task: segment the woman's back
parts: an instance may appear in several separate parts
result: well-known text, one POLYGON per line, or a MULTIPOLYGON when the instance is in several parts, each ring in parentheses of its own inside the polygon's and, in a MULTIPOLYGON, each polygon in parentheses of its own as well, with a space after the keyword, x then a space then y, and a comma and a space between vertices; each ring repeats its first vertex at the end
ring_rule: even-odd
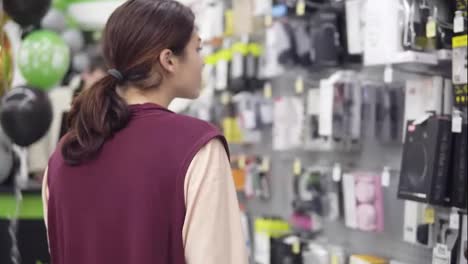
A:
POLYGON ((80 264, 102 263, 123 264, 133 263, 144 264, 156 263, 179 264, 185 263, 182 233, 185 216, 184 179, 191 161, 198 151, 210 140, 217 137, 222 138, 216 129, 207 123, 187 117, 175 114, 154 104, 130 105, 131 117, 128 125, 105 143, 96 158, 78 166, 70 166, 66 164, 60 151, 55 152, 50 161, 48 172, 49 202, 48 215, 49 237, 53 263, 80 264))

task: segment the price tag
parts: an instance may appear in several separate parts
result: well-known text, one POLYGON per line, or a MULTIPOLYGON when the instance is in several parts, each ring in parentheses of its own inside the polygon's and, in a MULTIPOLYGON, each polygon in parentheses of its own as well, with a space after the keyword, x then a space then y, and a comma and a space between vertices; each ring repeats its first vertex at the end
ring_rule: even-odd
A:
POLYGON ((384 167, 381 177, 381 183, 383 187, 389 187, 390 185, 390 176, 391 176, 390 172, 390 168, 388 167, 384 167))
POLYGON ((438 244, 434 247, 433 252, 432 264, 449 264, 451 263, 450 258, 451 260, 451 253, 447 246, 447 245, 442 244, 438 244))
POLYGON ((298 0, 297 4, 296 5, 296 15, 299 16, 304 16, 305 12, 306 6, 305 0, 298 0))
POLYGON ((392 83, 393 81, 393 67, 391 65, 387 65, 384 70, 384 82, 387 83, 392 83))
POLYGON ((225 11, 225 30, 224 34, 227 36, 232 36, 234 32, 234 14, 233 10, 230 9, 225 11))
POLYGON ((458 230, 459 228, 460 217, 458 213, 456 212, 452 212, 450 215, 449 228, 454 230, 458 230))
POLYGON ((246 166, 246 157, 243 155, 241 155, 238 160, 238 166, 240 169, 244 169, 246 166))
POLYGON ((296 255, 300 253, 300 242, 297 238, 292 244, 292 250, 293 254, 297 254, 296 255))
POLYGON ((339 264, 339 259, 337 255, 332 255, 331 260, 331 264, 339 264))
POLYGON ((266 27, 270 27, 272 25, 273 21, 272 16, 268 14, 268 16, 267 14, 264 18, 264 23, 266 27))
POLYGON ((223 93, 221 96, 221 103, 224 105, 226 105, 230 103, 231 98, 229 93, 223 93))
POLYGON ((341 165, 338 163, 336 163, 333 168, 332 173, 332 177, 333 181, 338 182, 340 181, 342 176, 342 172, 341 165))
POLYGON ((425 209, 424 214, 424 223, 429 224, 434 224, 435 222, 435 212, 434 208, 429 207, 425 209))
POLYGON ((267 83, 269 82, 265 83, 263 93, 264 93, 264 97, 268 99, 272 98, 272 87, 271 83, 267 83))
POLYGON ((434 18, 430 17, 427 23, 426 24, 426 37, 431 38, 435 37, 436 35, 436 20, 435 22, 434 18))
POLYGON ((295 82, 295 92, 298 94, 302 94, 304 91, 304 82, 302 77, 298 77, 295 82))
POLYGON ((297 158, 294 162, 293 167, 293 171, 294 175, 298 176, 299 175, 301 174, 302 170, 302 165, 300 160, 298 159, 297 158))
POLYGON ((270 169, 270 161, 269 157, 263 157, 261 168, 262 171, 264 172, 268 172, 270 169))
POLYGON ((454 20, 454 33, 460 33, 464 31, 464 20, 463 16, 456 16, 454 20))
POLYGON ((462 131, 462 118, 460 114, 461 113, 457 113, 453 115, 452 120, 452 132, 455 133, 461 133, 462 131))

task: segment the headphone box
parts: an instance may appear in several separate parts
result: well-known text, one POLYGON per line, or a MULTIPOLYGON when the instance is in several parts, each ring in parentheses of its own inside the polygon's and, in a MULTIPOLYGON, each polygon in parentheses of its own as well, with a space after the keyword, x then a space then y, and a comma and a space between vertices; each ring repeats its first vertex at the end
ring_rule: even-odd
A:
POLYGON ((450 183, 449 176, 452 141, 451 121, 448 117, 435 115, 427 118, 427 120, 407 123, 407 133, 403 150, 400 178, 398 192, 398 198, 437 205, 442 205, 447 206, 450 201, 448 192, 450 183))
POLYGON ((450 194, 451 206, 467 210, 468 174, 467 165, 468 153, 468 124, 464 123, 462 127, 462 132, 453 134, 454 139, 453 142, 453 146, 452 170, 451 172, 452 178, 450 194))

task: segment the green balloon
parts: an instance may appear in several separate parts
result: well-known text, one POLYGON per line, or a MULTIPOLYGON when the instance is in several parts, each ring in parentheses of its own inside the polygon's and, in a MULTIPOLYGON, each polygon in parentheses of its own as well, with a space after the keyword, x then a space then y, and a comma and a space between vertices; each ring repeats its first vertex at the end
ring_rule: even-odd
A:
POLYGON ((61 11, 66 11, 68 7, 71 2, 70 0, 53 0, 52 5, 55 8, 61 11))
POLYGON ((19 51, 19 55, 18 59, 19 69, 29 85, 39 88, 42 90, 46 91, 58 84, 62 80, 69 68, 70 64, 70 49, 61 37, 57 33, 46 30, 40 30, 32 32, 24 39, 19 51))

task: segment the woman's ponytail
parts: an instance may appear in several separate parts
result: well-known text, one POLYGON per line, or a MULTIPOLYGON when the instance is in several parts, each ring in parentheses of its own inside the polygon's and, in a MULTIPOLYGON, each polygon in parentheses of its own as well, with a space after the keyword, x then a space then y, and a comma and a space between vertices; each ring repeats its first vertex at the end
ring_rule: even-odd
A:
POLYGON ((116 132, 124 127, 128 122, 130 114, 127 104, 117 93, 116 88, 119 81, 111 75, 106 75, 91 87, 83 92, 76 98, 70 111, 68 120, 70 129, 63 139, 61 147, 62 154, 66 163, 70 165, 78 165, 85 161, 90 159, 99 152, 106 140, 116 132))

